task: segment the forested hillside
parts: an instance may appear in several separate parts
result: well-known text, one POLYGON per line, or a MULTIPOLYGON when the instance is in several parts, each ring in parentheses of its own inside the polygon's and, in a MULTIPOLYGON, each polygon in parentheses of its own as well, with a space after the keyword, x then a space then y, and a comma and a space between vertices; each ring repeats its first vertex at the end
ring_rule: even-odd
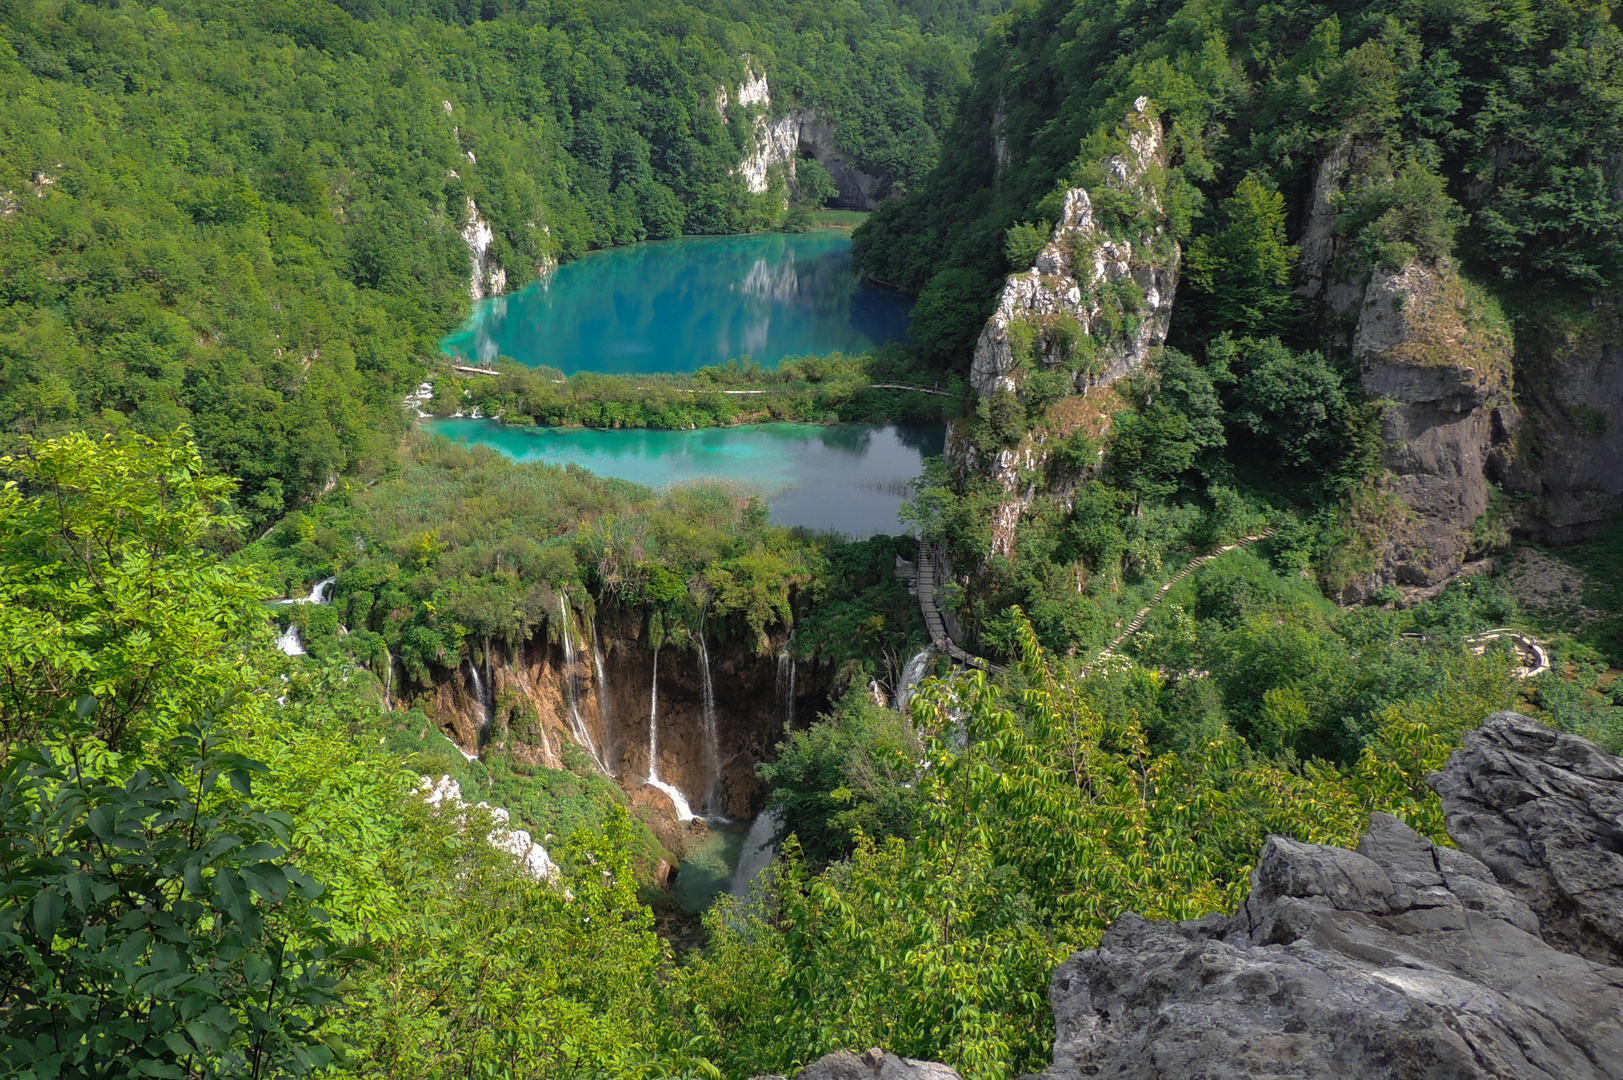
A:
POLYGON ((261 524, 305 503, 345 472, 373 476, 389 462, 403 423, 397 403, 418 380, 437 339, 466 314, 471 289, 469 241, 482 222, 491 232, 483 259, 513 286, 591 248, 681 234, 770 228, 784 220, 784 188, 753 196, 737 173, 761 106, 718 108, 718 92, 756 74, 770 77, 774 107, 814 106, 834 122, 844 152, 901 192, 932 168, 964 80, 972 30, 995 5, 925 5, 922 23, 897 5, 552 3, 431 4, 309 2, 109 5, 13 0, 0 8, 0 395, 0 429, 13 435, 80 428, 160 434, 189 423, 211 467, 240 479, 243 510, 261 524))
MULTIPOLYGON (((1376 811, 1445 843, 1443 805, 1427 781, 1487 714, 1508 708, 1623 750, 1623 524, 1607 528, 1623 394, 1598 394, 1623 367, 1623 70, 1612 8, 1599 4, 1108 3, 1103 0, 661 0, 219 0, 198 4, 0 0, 0 1046, 0 1071, 21 1076, 729 1079, 790 1074, 828 1051, 874 1047, 948 1063, 968 1080, 1010 1080, 1046 1066, 1057 1034, 1046 992, 1056 965, 1130 914, 1176 920, 1236 910, 1266 842, 1354 845, 1376 811), (925 468, 903 509, 915 535, 854 541, 771 525, 762 500, 718 484, 657 491, 579 470, 522 464, 413 432, 402 398, 495 268, 510 286, 596 247, 687 233, 795 227, 809 200, 781 171, 750 191, 763 74, 778 108, 818 108, 890 198, 855 235, 864 270, 918 294, 913 341, 873 352, 628 379, 508 367, 438 380, 430 411, 502 410, 507 419, 681 427, 749 416, 946 418, 948 454, 925 468), (753 819, 778 844, 773 862, 700 915, 675 900, 701 846, 753 819), (988 669, 968 671, 927 640, 925 602, 949 612, 988 669), (1514 533, 1585 544, 1567 553, 1511 544, 1514 533), (876 381, 932 392, 880 400, 876 381)), ((1389 910, 1536 937, 1542 915, 1509 904, 1477 923, 1487 878, 1436 860, 1466 907, 1389 910)), ((1482 1005, 1441 975, 1390 983, 1448 1022, 1482 1005)), ((1325 881, 1277 885, 1279 907, 1314 908, 1325 881)), ((1440 897, 1432 886, 1369 877, 1373 897, 1440 897)), ((1589 835, 1596 881, 1616 857, 1606 821, 1589 835)))
MULTIPOLYGON (((1165 116, 1174 169, 1184 185, 1174 224, 1181 235, 1218 234, 1242 207, 1224 203, 1249 180, 1281 195, 1294 240, 1311 200, 1314 165, 1341 143, 1356 143, 1364 160, 1359 190, 1348 192, 1335 225, 1364 261, 1450 252, 1459 229, 1458 254, 1483 278, 1518 283, 1519 291, 1613 285, 1623 274, 1617 164, 1622 134, 1617 93, 1620 38, 1609 4, 1554 1, 1509 8, 1466 0, 1457 3, 1097 5, 1050 0, 1028 4, 996 25, 977 54, 973 87, 923 196, 887 207, 859 236, 859 257, 869 272, 915 291, 957 266, 995 279, 1026 266, 1008 230, 1022 220, 1052 227, 1059 215, 1058 195, 1088 162, 1084 140, 1115 124, 1136 98, 1147 95, 1165 116)), ((1196 297, 1248 284, 1195 273, 1196 297)), ((1192 336, 1233 327, 1221 317, 1190 326, 1192 336)))

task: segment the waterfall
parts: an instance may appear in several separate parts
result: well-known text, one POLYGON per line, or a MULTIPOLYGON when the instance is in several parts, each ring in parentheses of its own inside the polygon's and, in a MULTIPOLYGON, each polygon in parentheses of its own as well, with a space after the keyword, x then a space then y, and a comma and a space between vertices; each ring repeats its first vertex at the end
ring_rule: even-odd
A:
POLYGON ((704 632, 708 603, 701 617, 699 640, 701 656, 702 709, 705 745, 705 761, 707 772, 707 781, 705 795, 705 807, 710 817, 725 820, 719 806, 721 793, 720 786, 719 741, 715 708, 714 693, 707 647, 704 632))
POLYGON ((479 731, 479 740, 482 744, 491 732, 492 712, 487 696, 486 686, 478 667, 470 656, 468 660, 468 667, 473 685, 474 693, 479 707, 481 718, 481 723, 479 731))
POLYGON ((290 623, 278 638, 276 644, 279 649, 289 656, 305 655, 306 651, 302 645, 297 625, 290 623))
POLYGON ((657 727, 658 708, 657 703, 657 680, 658 648, 654 652, 653 676, 651 686, 649 724, 649 750, 647 783, 666 794, 671 800, 680 821, 690 821, 695 817, 685 797, 677 788, 660 780, 657 773, 658 734, 657 727))
POLYGON ((783 820, 773 811, 763 811, 754 820, 744 840, 730 891, 735 898, 747 898, 753 881, 771 862, 774 856, 772 840, 783 820))
POLYGON ((779 653, 776 680, 777 715, 782 724, 784 735, 788 736, 792 730, 794 718, 796 687, 796 661, 791 651, 791 647, 793 636, 791 632, 789 641, 779 653))
POLYGON ((336 576, 330 576, 317 582, 307 596, 283 599, 274 602, 279 605, 308 604, 322 605, 327 603, 327 595, 336 582, 336 576))
POLYGON ((897 711, 905 716, 915 688, 923 678, 933 654, 933 647, 927 644, 922 650, 908 661, 904 668, 896 693, 895 707, 897 711))
POLYGON ((566 598, 560 593, 560 633, 564 647, 566 671, 564 679, 569 716, 576 738, 592 757, 600 771, 608 772, 587 730, 578 707, 572 621, 569 616, 566 598))
MULTIPOLYGON (((591 639, 594 671, 596 679, 595 690, 598 706, 598 714, 599 744, 603 751, 604 765, 608 767, 609 746, 612 727, 610 722, 611 710, 608 682, 606 676, 597 622, 594 615, 591 621, 591 639)), ((615 774, 609 768, 610 775, 615 774)))

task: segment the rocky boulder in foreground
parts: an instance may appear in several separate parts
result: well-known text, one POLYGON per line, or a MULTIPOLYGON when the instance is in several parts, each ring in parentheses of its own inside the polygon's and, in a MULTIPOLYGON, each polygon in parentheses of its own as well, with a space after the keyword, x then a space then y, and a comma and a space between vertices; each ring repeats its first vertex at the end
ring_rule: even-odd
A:
MULTIPOLYGON (((793 1080, 961 1080, 957 1072, 942 1064, 900 1057, 877 1048, 872 1048, 860 1055, 844 1050, 826 1055, 796 1074, 793 1080)), ((785 1080, 780 1076, 756 1076, 750 1080, 785 1080)))
POLYGON ((1094 950, 1076 953, 1055 972, 1049 992, 1058 1028, 1049 1080, 1081 1077, 1154 1080, 1306 1077, 1555 1080, 1623 1079, 1623 970, 1617 964, 1623 933, 1623 761, 1574 736, 1560 734, 1516 713, 1497 713, 1429 780, 1441 797, 1456 849, 1436 847, 1390 815, 1376 814, 1356 851, 1269 837, 1251 877, 1251 893, 1237 913, 1172 925, 1125 915, 1094 950))

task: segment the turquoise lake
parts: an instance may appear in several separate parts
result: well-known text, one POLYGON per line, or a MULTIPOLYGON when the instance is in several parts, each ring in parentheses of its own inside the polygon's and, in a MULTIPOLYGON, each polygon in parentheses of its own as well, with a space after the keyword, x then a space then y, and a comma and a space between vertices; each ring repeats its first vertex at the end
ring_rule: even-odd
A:
POLYGON ((489 420, 450 419, 424 421, 425 429, 463 444, 488 446, 515 460, 577 465, 603 476, 619 477, 657 488, 706 478, 736 483, 769 498, 772 520, 780 524, 836 531, 853 538, 902 531, 896 512, 920 472, 924 457, 942 454, 945 430, 941 425, 907 426, 768 424, 675 431, 643 429, 513 428, 489 420))
POLYGON ((851 270, 850 232, 827 229, 800 234, 773 233, 690 238, 633 245, 591 253, 510 295, 482 302, 465 325, 440 342, 444 352, 469 362, 504 355, 527 365, 622 374, 683 372, 745 356, 769 366, 786 357, 863 351, 906 337, 911 298, 859 282, 851 270))

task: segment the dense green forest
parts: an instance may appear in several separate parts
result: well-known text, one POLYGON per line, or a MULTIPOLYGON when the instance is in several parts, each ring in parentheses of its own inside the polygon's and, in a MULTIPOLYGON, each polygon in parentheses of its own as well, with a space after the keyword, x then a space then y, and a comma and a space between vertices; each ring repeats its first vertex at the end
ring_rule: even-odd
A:
MULTIPOLYGON (((1103 4, 1093 0, 881 0, 671 3, 378 0, 125 4, 0 0, 0 425, 0 1061, 15 1076, 749 1077, 868 1045, 951 1064, 970 1080, 1008 1080, 1046 1065, 1054 1032, 1045 992, 1053 967, 1128 911, 1169 919, 1233 910, 1265 835, 1351 845, 1377 809, 1442 840, 1441 806, 1424 779, 1489 711, 1513 707, 1623 751, 1623 523, 1561 556, 1535 550, 1412 604, 1394 591, 1353 609, 1325 598, 1355 567, 1359 526, 1392 511, 1372 487, 1380 432, 1343 349, 1292 289, 1314 165, 1343 144, 1362 164, 1335 213, 1345 257, 1364 267, 1447 255, 1465 269, 1470 317, 1495 333, 1545 300, 1618 283, 1619 37, 1608 6, 1576 4, 1103 4), (955 419, 974 453, 1016 447, 1064 390, 1042 380, 976 401, 965 380, 969 352, 1005 272, 1028 268, 1076 183, 1119 236, 1153 218, 1185 252, 1169 348, 1091 407, 1109 424, 1068 435, 1056 459, 1086 478, 1062 499, 1033 501, 1011 555, 987 557, 1000 490, 944 461, 928 465, 904 511, 917 536, 844 540, 771 525, 762 501, 718 484, 657 491, 577 470, 525 465, 423 436, 400 405, 469 303, 468 207, 476 205, 511 285, 595 247, 684 233, 800 227, 811 209, 780 186, 755 197, 735 172, 755 115, 714 101, 749 72, 768 72, 776 104, 816 105, 893 195, 855 237, 863 270, 920 295, 911 347, 632 380, 499 365, 494 375, 437 373, 432 413, 478 408, 509 423, 678 426, 756 419, 955 419), (652 885, 660 842, 624 787, 569 747, 552 768, 522 754, 534 708, 498 698, 492 741, 471 761, 431 710, 435 691, 468 660, 555 634, 568 613, 634 622, 642 644, 692 653, 703 639, 770 662, 777 646, 827 685, 828 715, 801 718, 758 771, 782 848, 755 892, 685 918, 652 885), (885 698, 927 635, 898 569, 923 538, 974 579, 937 593, 1005 672, 993 678, 936 659, 905 710, 885 698), (1172 163, 1150 179, 1157 207, 1110 180, 1138 96, 1167 129, 1172 163), (501 847, 520 827, 545 843, 558 874, 535 880, 501 847), (1527 679, 1496 626, 1547 638, 1552 669, 1527 679), (429 805, 423 781, 453 776, 474 805, 429 805), (330 603, 269 605, 332 576, 330 603), (1161 590, 1189 559, 1248 541, 1161 590), (1521 564, 1559 585, 1518 585, 1521 564), (292 626, 308 653, 276 648, 292 626)), ((1133 325, 1141 298, 1120 287, 1109 335, 1133 325)), ((1480 524, 1484 550, 1509 544, 1491 513, 1480 524)))
MULTIPOLYGON (((1041 992, 1049 967, 1127 908, 1162 917, 1196 914, 1231 904, 1265 832, 1350 843, 1369 808, 1388 808, 1435 835, 1442 818, 1423 781, 1463 727, 1515 697, 1505 654, 1402 653, 1400 627, 1468 625, 1472 600, 1426 615, 1372 613, 1332 629, 1372 656, 1386 648, 1391 672, 1441 670, 1375 694, 1362 749, 1345 765, 1299 761, 1279 745, 1299 709, 1337 700, 1338 669, 1318 662, 1328 644, 1281 652, 1302 659, 1295 682, 1266 690, 1251 733, 1166 738, 1155 730, 1168 691, 1154 669, 1128 664, 1083 680, 1021 630, 1022 662, 1001 690, 979 676, 925 687, 909 716, 930 764, 865 821, 872 832, 807 832, 825 853, 814 863, 789 841, 770 893, 748 908, 724 898, 706 919, 707 947, 676 962, 637 897, 630 821, 612 808, 559 849, 563 880, 535 884, 476 836, 491 827, 482 810, 437 813, 413 796, 419 763, 390 745, 402 715, 379 710, 380 684, 339 657, 290 659, 275 650, 259 601, 276 591, 256 568, 202 549, 246 524, 230 510, 231 482, 211 476, 187 443, 67 437, 9 460, 0 508, 0 639, 6 668, 0 715, 10 750, 0 774, 4 831, 0 978, 9 1012, 0 1051, 19 1075, 103 1074, 139 1063, 151 1075, 282 1075, 326 1067, 341 1075, 737 1076, 807 1060, 832 1047, 872 1043, 951 1061, 971 1077, 1005 1077, 1040 1064, 1049 1040, 1041 992)), ((1312 629, 1312 602, 1268 595, 1268 571, 1254 563, 1196 583, 1208 622, 1242 629, 1205 657, 1217 673, 1250 634, 1312 629)), ((680 511, 625 490, 651 526, 678 527, 680 511)), ((808 744, 790 751, 778 780, 816 773, 790 765, 826 752, 808 744)), ((576 478, 577 498, 614 496, 602 482, 576 478)), ((839 723, 873 723, 852 703, 839 723)), ((852 744, 829 745, 837 771, 852 744)))
POLYGON ((494 233, 487 257, 505 270, 510 287, 592 248, 684 233, 736 232, 783 223, 783 188, 754 197, 737 174, 759 106, 716 109, 717 89, 766 72, 777 108, 813 105, 837 123, 843 148, 900 193, 927 176, 965 80, 972 32, 997 6, 977 4, 866 4, 414 3, 238 2, 150 5, 9 0, 0 10, 0 340, 0 431, 41 434, 77 429, 163 434, 190 424, 210 466, 239 479, 242 510, 263 527, 329 488, 339 475, 376 476, 390 461, 405 421, 397 405, 469 303, 470 256, 461 234, 473 206, 494 233))

